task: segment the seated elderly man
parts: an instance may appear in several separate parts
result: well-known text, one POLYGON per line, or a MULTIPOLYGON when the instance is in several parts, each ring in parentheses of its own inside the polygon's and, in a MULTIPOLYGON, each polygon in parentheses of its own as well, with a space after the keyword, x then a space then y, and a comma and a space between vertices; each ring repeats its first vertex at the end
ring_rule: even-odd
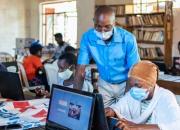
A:
POLYGON ((156 65, 149 61, 140 61, 140 62, 133 66, 129 73, 130 90, 126 93, 124 97, 122 98, 116 103, 105 109, 106 116, 109 117, 116 117, 120 119, 116 125, 116 126, 121 129, 126 130, 180 130, 180 107, 179 107, 175 98, 174 94, 170 92, 170 91, 160 87, 156 84, 156 82, 158 78, 158 68, 156 65))

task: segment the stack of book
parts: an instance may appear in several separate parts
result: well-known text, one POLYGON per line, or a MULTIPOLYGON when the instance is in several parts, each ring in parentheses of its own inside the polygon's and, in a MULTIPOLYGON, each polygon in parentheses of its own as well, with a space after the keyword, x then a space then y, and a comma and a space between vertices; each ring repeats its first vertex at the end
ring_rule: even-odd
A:
POLYGON ((163 16, 162 14, 150 15, 151 14, 147 15, 147 14, 145 15, 138 15, 128 16, 128 22, 129 26, 135 26, 150 25, 158 25, 163 26, 164 22, 162 21, 164 21, 163 16))
POLYGON ((160 48, 161 47, 149 48, 145 48, 139 47, 139 53, 141 58, 148 59, 155 59, 162 58, 164 56, 160 48))
POLYGON ((134 31, 133 29, 133 33, 136 37, 138 41, 149 41, 158 42, 162 42, 163 44, 164 39, 164 35, 163 31, 148 31, 135 29, 134 31))

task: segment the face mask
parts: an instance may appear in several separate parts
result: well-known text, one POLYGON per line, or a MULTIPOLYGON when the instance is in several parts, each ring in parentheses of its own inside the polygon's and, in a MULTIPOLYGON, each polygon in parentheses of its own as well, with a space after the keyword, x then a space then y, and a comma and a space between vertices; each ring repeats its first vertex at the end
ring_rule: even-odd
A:
POLYGON ((58 78, 63 79, 61 80, 66 80, 70 78, 73 73, 74 72, 69 69, 67 69, 63 72, 59 72, 58 74, 58 78))
POLYGON ((130 89, 130 94, 132 97, 133 98, 136 100, 141 101, 142 101, 148 98, 149 92, 146 91, 148 90, 136 87, 134 87, 130 89))
POLYGON ((96 36, 102 39, 103 40, 108 40, 113 34, 113 28, 111 31, 105 32, 99 32, 95 30, 95 32, 96 36))

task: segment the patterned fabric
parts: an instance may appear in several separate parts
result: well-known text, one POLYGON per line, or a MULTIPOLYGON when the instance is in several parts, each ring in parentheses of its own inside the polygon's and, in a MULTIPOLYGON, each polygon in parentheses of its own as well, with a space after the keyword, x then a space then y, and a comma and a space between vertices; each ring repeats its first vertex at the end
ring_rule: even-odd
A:
POLYGON ((2 126, 12 124, 21 124, 23 129, 28 129, 40 126, 44 126, 46 122, 47 115, 49 103, 49 99, 35 99, 37 100, 21 101, 3 102, 0 103, 0 126, 2 126))

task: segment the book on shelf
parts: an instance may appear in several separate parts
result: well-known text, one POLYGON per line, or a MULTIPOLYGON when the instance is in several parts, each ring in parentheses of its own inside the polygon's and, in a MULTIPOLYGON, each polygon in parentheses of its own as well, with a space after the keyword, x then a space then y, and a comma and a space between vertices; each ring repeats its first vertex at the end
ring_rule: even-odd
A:
POLYGON ((124 15, 125 13, 125 6, 119 5, 121 6, 113 7, 116 13, 116 15, 124 15))
POLYGON ((116 20, 116 25, 118 26, 125 27, 126 25, 126 18, 124 17, 117 17, 116 20))
POLYGON ((139 51, 140 57, 146 59, 158 59, 163 57, 164 55, 161 49, 159 48, 161 47, 156 47, 152 48, 154 47, 150 48, 146 48, 138 47, 139 51))
POLYGON ((136 15, 128 16, 128 22, 129 26, 135 26, 150 25, 154 25, 163 26, 164 24, 164 18, 162 14, 155 14, 157 15, 152 14, 154 15, 148 14, 144 15, 136 15))
POLYGON ((144 30, 136 29, 132 31, 133 33, 136 37, 138 41, 142 41, 146 42, 147 41, 158 42, 162 42, 163 44, 164 40, 164 32, 162 31, 152 31, 144 30))

